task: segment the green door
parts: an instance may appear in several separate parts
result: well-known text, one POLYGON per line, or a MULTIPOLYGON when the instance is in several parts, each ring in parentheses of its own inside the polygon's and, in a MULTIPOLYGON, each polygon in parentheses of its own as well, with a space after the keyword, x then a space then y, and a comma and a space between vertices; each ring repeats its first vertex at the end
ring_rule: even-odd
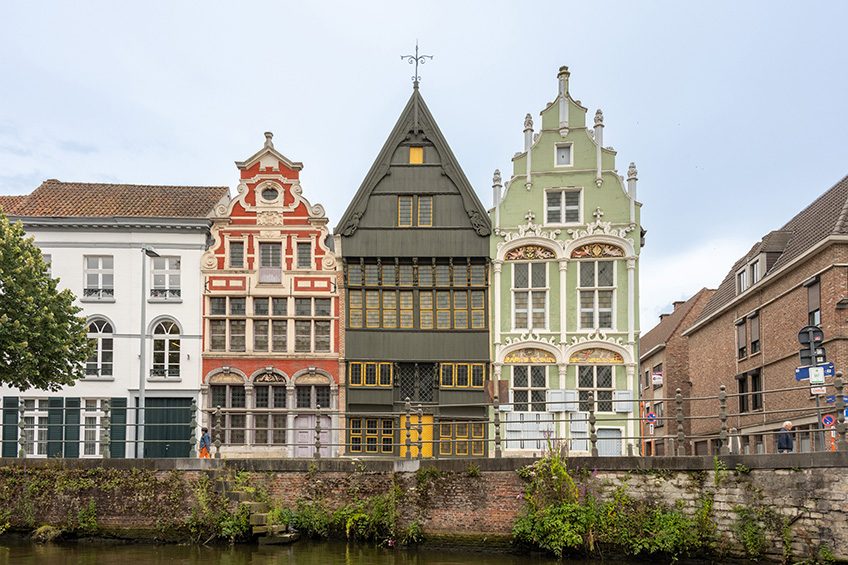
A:
POLYGON ((189 457, 190 451, 191 419, 190 408, 191 398, 146 398, 144 458, 162 458, 189 457))

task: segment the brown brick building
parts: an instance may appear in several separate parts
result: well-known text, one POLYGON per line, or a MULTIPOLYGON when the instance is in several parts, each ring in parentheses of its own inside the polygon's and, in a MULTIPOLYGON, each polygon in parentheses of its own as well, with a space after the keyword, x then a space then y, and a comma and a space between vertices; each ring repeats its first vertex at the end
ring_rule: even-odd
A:
MULTIPOLYGON (((673 313, 660 315, 660 323, 640 338, 640 409, 643 420, 642 435, 648 437, 641 444, 641 453, 645 455, 675 455, 674 442, 669 438, 676 438, 678 429, 675 419, 676 403, 667 399, 674 398, 678 388, 685 399, 689 397, 691 385, 689 358, 689 338, 680 334, 692 325, 716 291, 704 288, 687 300, 673 303, 673 313), (652 413, 657 417, 652 426, 644 417, 652 413)), ((683 423, 685 436, 691 435, 690 420, 683 423)), ((688 403, 684 402, 683 409, 688 410, 688 403)))
MULTIPOLYGON (((846 345, 846 324, 848 318, 848 182, 847 176, 818 198, 781 228, 768 234, 735 263, 693 325, 681 335, 689 337, 690 366, 693 397, 714 396, 724 384, 727 392, 728 429, 733 428, 731 451, 746 453, 774 453, 777 432, 785 419, 794 422, 796 451, 820 450, 820 437, 825 439, 825 449, 830 449, 830 434, 814 434, 810 431, 817 426, 816 399, 807 389, 780 391, 805 384, 795 380, 795 368, 800 365, 798 331, 808 325, 817 325, 823 330, 827 361, 834 362, 836 371, 845 370, 848 353, 846 345)), ((695 454, 718 453, 720 428, 718 400, 692 403, 691 415, 711 417, 692 421, 691 428, 695 454)), ((835 405, 821 396, 822 414, 835 414, 835 405)), ((828 395, 834 395, 832 377, 827 379, 828 395)))

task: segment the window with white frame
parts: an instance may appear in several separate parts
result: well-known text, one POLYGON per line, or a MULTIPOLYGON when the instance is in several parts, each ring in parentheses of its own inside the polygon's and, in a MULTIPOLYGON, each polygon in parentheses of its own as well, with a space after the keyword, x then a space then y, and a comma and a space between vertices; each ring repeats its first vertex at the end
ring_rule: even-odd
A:
POLYGON ((181 295, 180 286, 180 257, 154 257, 152 260, 152 284, 150 292, 151 298, 164 299, 179 299, 181 295))
POLYGON ((83 292, 83 299, 114 299, 114 262, 112 256, 84 256, 85 274, 85 286, 83 292))
POLYGON ((171 321, 162 321, 155 326, 153 333, 153 365, 150 373, 151 377, 180 378, 180 333, 179 328, 175 322, 171 321))
POLYGON ((589 411, 589 397, 590 393, 594 396, 596 412, 613 412, 613 366, 603 365, 586 365, 578 367, 578 381, 579 411, 589 411))
POLYGON ((737 293, 741 293, 745 291, 748 287, 747 282, 747 274, 745 270, 741 270, 743 271, 738 272, 736 276, 737 286, 737 293))
POLYGON ((277 242, 273 243, 259 243, 259 283, 269 283, 267 284, 280 283, 282 280, 282 250, 281 243, 277 242))
POLYGON ((263 413, 261 409, 277 410, 286 408, 286 396, 287 392, 285 384, 263 384, 254 385, 254 407, 259 410, 254 411, 254 425, 255 429, 254 442, 261 445, 268 444, 280 445, 286 443, 286 414, 270 412, 263 413))
POLYGON ((98 319, 90 322, 88 328, 88 337, 95 349, 92 355, 87 359, 85 367, 85 373, 86 377, 111 377, 113 374, 113 330, 111 325, 106 320, 98 319))
POLYGON ((298 242, 296 246, 297 256, 297 267, 301 269, 307 269, 312 268, 312 244, 309 242, 298 242))
POLYGON ((547 378, 547 367, 534 365, 515 365, 512 370, 513 376, 512 388, 513 392, 513 409, 517 412, 543 412, 547 411, 546 404, 547 378))
POLYGON ((23 399, 24 409, 23 421, 24 425, 23 433, 24 435, 24 450, 28 456, 47 456, 48 406, 48 400, 43 398, 41 399, 23 399))
POLYGON ((512 263, 513 277, 513 321, 515 329, 538 329, 547 327, 547 269, 548 263, 539 262, 531 263, 512 263))
POLYGON ((615 276, 615 261, 583 261, 579 263, 580 329, 609 329, 613 327, 613 316, 615 276))
POLYGON ((253 302, 253 351, 260 352, 266 352, 270 350, 276 352, 287 352, 287 313, 288 302, 286 297, 254 297, 253 302))
POLYGON ((52 277, 52 256, 49 254, 42 254, 42 258, 45 263, 46 267, 46 273, 48 277, 52 277))
POLYGON ((101 420, 104 415, 102 408, 102 399, 85 399, 84 403, 82 419, 82 448, 81 453, 83 457, 97 457, 101 455, 101 428, 102 424, 101 420))
POLYGON ((330 352, 330 339, 332 315, 332 298, 295 298, 295 352, 330 352))
POLYGON ((229 243, 229 268, 244 268, 244 241, 231 241, 229 243))
POLYGON ((580 208, 580 190, 572 189, 558 189, 546 191, 545 210, 545 224, 553 224, 580 223, 581 219, 580 208))
POLYGON ((756 261, 750 264, 750 281, 751 285, 757 283, 760 279, 760 268, 759 261, 756 261))

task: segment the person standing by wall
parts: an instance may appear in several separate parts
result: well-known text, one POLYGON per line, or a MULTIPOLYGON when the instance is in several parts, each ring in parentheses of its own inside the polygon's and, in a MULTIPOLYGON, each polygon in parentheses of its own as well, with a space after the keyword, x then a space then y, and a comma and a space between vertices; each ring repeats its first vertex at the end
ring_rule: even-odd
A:
POLYGON ((778 453, 788 453, 793 451, 793 436, 791 432, 792 424, 790 421, 785 421, 778 435, 777 444, 777 449, 778 453))
POLYGON ((199 458, 210 458, 211 442, 211 438, 208 432, 208 427, 201 427, 202 434, 199 443, 199 458))

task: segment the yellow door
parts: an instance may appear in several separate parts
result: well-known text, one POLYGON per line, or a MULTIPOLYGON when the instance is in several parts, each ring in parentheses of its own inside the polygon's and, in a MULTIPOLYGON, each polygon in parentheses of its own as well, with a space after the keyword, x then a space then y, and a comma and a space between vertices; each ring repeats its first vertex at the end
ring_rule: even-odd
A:
POLYGON ((409 429, 409 439, 410 443, 411 457, 418 457, 418 448, 416 443, 419 439, 418 425, 421 424, 421 431, 422 451, 423 457, 433 457, 433 415, 423 415, 420 420, 418 415, 400 417, 403 423, 401 427, 400 448, 400 458, 405 457, 407 452, 407 430, 409 429), (412 426, 410 430, 409 428, 409 421, 411 420, 412 426))

